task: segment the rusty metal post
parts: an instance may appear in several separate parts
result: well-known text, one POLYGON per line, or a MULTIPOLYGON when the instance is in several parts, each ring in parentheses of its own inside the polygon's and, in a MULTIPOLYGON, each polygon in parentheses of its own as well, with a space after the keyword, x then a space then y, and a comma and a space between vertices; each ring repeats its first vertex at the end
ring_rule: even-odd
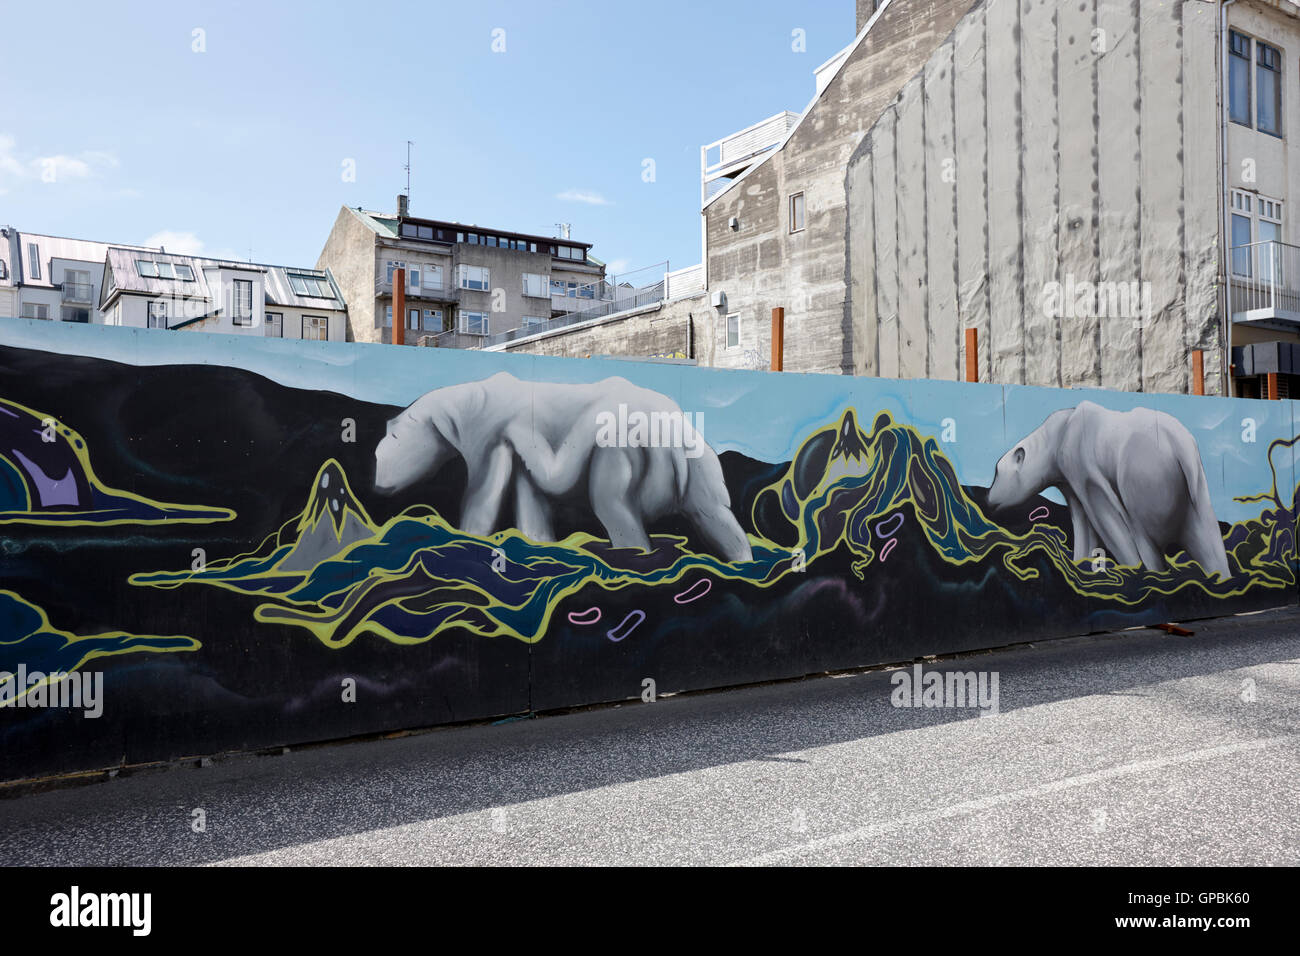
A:
POLYGON ((784 331, 784 307, 772 308, 771 319, 771 371, 783 371, 784 331))
POLYGON ((965 331, 965 381, 970 382, 978 382, 978 329, 968 327, 965 331))
POLYGON ((392 344, 401 345, 405 344, 404 339, 405 323, 406 319, 405 298, 406 272, 405 268, 400 267, 393 270, 393 324, 391 338, 392 344))
POLYGON ((1192 393, 1195 395, 1204 395, 1204 358, 1202 350, 1193 350, 1192 355, 1192 393))
POLYGON ((1279 400, 1279 392, 1278 373, 1273 372, 1267 373, 1267 393, 1266 398, 1269 400, 1279 400))

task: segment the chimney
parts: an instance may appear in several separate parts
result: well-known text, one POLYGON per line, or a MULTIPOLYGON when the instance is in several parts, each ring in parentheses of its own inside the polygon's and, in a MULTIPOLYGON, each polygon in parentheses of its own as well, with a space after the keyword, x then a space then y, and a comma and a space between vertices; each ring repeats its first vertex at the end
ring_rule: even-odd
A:
POLYGON ((405 194, 398 194, 397 201, 397 214, 399 218, 405 218, 409 217, 409 196, 405 194))

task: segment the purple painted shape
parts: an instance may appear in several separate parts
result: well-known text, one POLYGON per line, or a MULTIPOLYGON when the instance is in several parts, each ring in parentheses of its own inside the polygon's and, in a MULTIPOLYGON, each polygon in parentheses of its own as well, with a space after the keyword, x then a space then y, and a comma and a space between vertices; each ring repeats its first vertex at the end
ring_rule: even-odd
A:
POLYGON ((1040 506, 1033 511, 1032 511, 1028 517, 1029 521, 1034 522, 1045 519, 1050 515, 1049 509, 1045 506, 1040 506))
POLYGON ((891 538, 884 546, 881 552, 881 556, 880 560, 884 562, 897 544, 899 540, 896 538, 891 538))
POLYGON ((608 631, 606 636, 613 642, 618 642, 626 638, 646 617, 645 612, 638 609, 629 612, 618 626, 608 631), (619 634, 620 630, 624 633, 619 634))
POLYGON ((896 533, 901 527, 904 521, 904 512, 898 512, 891 518, 877 524, 876 529, 876 534, 881 538, 887 538, 896 533))
POLYGON ((712 589, 712 582, 707 578, 702 578, 685 591, 681 592, 674 597, 674 601, 679 604, 689 603, 705 596, 712 589), (699 593, 693 593, 697 591, 698 589, 699 593))
POLYGON ((570 623, 583 626, 597 623, 601 618, 602 613, 600 608, 594 606, 582 612, 569 612, 567 616, 570 623))
POLYGON ((41 508, 62 505, 71 505, 75 506, 79 504, 76 482, 70 467, 63 478, 55 479, 51 478, 37 465, 15 448, 12 453, 16 456, 33 481, 39 494, 41 508))

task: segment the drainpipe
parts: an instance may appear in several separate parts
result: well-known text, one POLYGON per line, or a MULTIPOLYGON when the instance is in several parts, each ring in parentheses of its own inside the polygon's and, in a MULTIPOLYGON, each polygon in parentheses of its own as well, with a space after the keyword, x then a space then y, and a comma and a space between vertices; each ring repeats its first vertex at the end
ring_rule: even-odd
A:
POLYGON ((1221 188, 1222 216, 1221 221, 1222 235, 1225 314, 1223 320, 1224 344, 1221 365, 1223 384, 1222 395, 1232 397, 1232 384, 1230 367, 1232 346, 1231 237, 1230 218, 1231 200, 1228 173, 1228 99, 1229 95, 1228 74, 1228 31, 1227 8, 1237 0, 1223 0, 1220 12, 1220 85, 1219 94, 1221 109, 1221 188))

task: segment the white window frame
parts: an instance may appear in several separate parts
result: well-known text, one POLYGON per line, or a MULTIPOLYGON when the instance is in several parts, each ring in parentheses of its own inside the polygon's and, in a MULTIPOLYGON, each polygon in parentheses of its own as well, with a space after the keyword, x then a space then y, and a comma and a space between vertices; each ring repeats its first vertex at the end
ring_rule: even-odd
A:
POLYGON ((741 346, 741 312, 733 312, 726 315, 724 332, 725 338, 725 348, 728 350, 739 349, 741 346), (731 334, 733 318, 735 321, 735 341, 733 344, 731 334))
POLYGON ((28 243, 28 249, 29 271, 31 279, 39 281, 42 277, 39 247, 37 243, 28 243))
POLYGON ((445 314, 443 309, 429 309, 427 308, 422 311, 421 320, 421 327, 420 331, 427 333, 439 333, 443 331, 443 324, 445 320, 445 314), (432 326, 429 325, 431 315, 436 317, 432 326))
POLYGON ((491 291, 490 271, 488 267, 459 264, 458 269, 458 284, 459 288, 472 291, 491 291), (481 279, 470 280, 470 275, 481 276, 481 279))
MULTIPOLYGON (((1256 244, 1268 241, 1283 242, 1284 204, 1282 200, 1245 190, 1233 189, 1231 193, 1231 205, 1230 228, 1236 218, 1246 219, 1249 223, 1251 249, 1258 249, 1253 255, 1249 249, 1243 254, 1234 251, 1232 259, 1232 275, 1241 278, 1254 278, 1255 263, 1259 261, 1262 282, 1269 283, 1275 276, 1279 277, 1280 261, 1264 262, 1263 257, 1268 254, 1256 244), (1276 226, 1277 238, 1273 240, 1263 239, 1261 224, 1276 226), (1238 266, 1244 262, 1244 271, 1238 266)), ((1233 244, 1234 250, 1241 247, 1233 244)), ((1229 237, 1231 243, 1231 227, 1229 237)))
POLYGON ((425 265, 422 277, 423 289, 426 291, 431 291, 440 292, 444 290, 443 279, 443 267, 440 265, 425 265))
POLYGON ((522 273, 522 287, 523 295, 536 298, 549 298, 549 277, 543 274, 522 273), (530 292, 530 285, 535 291, 530 292))
POLYGON ((146 328, 168 328, 168 304, 166 299, 152 299, 147 302, 147 309, 146 328), (160 320, 161 324, 157 324, 160 320))
POLYGON ((22 304, 20 317, 30 319, 49 320, 49 306, 47 303, 25 302, 22 304))
POLYGON ((136 259, 136 266, 138 275, 145 278, 155 278, 159 277, 158 264, 152 260, 136 259))
POLYGON ((806 199, 804 190, 790 194, 788 207, 789 219, 789 233, 794 234, 804 231, 806 227, 806 199))
POLYGON ((488 317, 489 313, 477 311, 468 311, 462 310, 459 314, 459 331, 464 334, 477 335, 484 335, 488 334, 488 317), (481 331, 474 331, 470 329, 469 316, 477 316, 481 321, 481 331))
POLYGON ((266 337, 283 337, 283 313, 277 312, 265 312, 266 337))
POLYGON ((329 341, 329 321, 328 316, 308 315, 302 315, 302 339, 313 341, 329 341), (320 335, 309 335, 309 329, 319 331, 320 335))

